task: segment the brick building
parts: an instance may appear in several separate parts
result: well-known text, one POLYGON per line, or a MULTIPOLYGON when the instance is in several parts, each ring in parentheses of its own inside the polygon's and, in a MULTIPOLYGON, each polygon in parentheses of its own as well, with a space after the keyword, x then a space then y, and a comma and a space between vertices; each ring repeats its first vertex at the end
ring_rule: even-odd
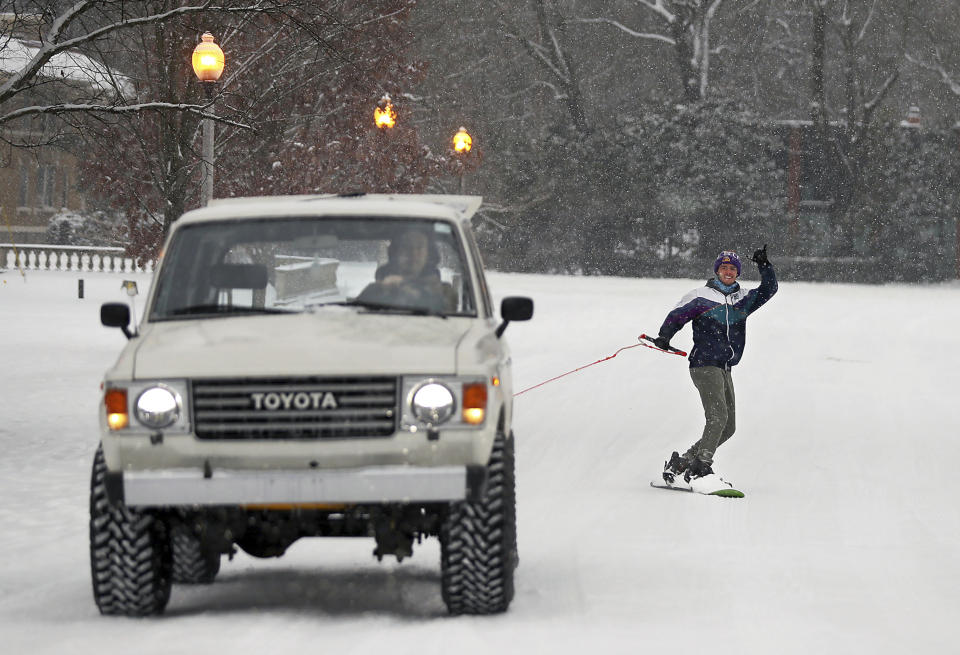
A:
MULTIPOLYGON (((0 236, 0 242, 32 243, 43 239, 50 217, 63 209, 82 210, 86 207, 84 197, 77 191, 78 159, 68 149, 70 136, 56 118, 48 115, 36 114, 5 123, 0 129, 0 236)), ((105 65, 76 52, 65 52, 54 56, 43 69, 36 88, 22 92, 3 105, 0 114, 31 105, 46 106, 60 102, 80 102, 114 97, 118 78, 105 65)), ((41 29, 40 17, 0 14, 0 80, 19 70, 36 55, 41 44, 29 38, 41 29)))

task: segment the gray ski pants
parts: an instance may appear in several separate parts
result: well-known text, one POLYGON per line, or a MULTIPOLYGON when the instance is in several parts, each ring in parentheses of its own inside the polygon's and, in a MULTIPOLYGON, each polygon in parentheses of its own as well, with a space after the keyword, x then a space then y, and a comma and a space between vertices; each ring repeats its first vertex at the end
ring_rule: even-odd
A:
POLYGON ((699 393, 705 414, 705 425, 702 436, 683 456, 688 459, 696 458, 711 465, 716 449, 729 439, 735 431, 735 392, 730 370, 714 366, 690 367, 691 378, 699 393))

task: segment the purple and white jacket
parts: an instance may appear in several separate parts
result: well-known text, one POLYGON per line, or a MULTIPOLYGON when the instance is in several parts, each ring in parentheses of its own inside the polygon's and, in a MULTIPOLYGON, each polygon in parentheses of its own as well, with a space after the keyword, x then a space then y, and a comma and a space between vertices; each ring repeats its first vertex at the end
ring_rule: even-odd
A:
POLYGON ((659 336, 669 340, 688 322, 693 321, 694 346, 689 356, 690 367, 713 366, 729 369, 740 361, 745 346, 747 317, 767 302, 779 289, 773 266, 768 265, 760 268, 761 286, 745 292, 737 282, 725 291, 717 279, 708 280, 705 286, 691 291, 685 295, 667 316, 659 331, 659 336))

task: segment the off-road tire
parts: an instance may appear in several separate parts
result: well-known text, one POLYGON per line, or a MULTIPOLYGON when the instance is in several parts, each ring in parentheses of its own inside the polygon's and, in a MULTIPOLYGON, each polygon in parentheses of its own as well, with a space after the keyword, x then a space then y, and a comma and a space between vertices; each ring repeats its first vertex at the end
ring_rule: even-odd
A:
POLYGON ((167 528, 163 520, 148 512, 135 510, 122 504, 113 505, 108 500, 105 487, 106 468, 102 448, 98 447, 94 459, 91 483, 90 508, 90 552, 93 595, 100 612, 105 615, 148 616, 162 613, 169 601, 172 579, 172 555, 167 528))
POLYGON ((220 569, 221 559, 219 553, 211 553, 204 549, 200 540, 187 525, 179 524, 172 527, 171 532, 172 558, 173 556, 172 570, 173 582, 181 584, 208 584, 213 583, 220 569))
POLYGON ((514 594, 514 572, 517 562, 514 438, 498 433, 488 465, 486 490, 481 500, 460 502, 452 505, 441 527, 441 584, 442 596, 449 612, 454 615, 465 614, 483 615, 506 612, 514 594))

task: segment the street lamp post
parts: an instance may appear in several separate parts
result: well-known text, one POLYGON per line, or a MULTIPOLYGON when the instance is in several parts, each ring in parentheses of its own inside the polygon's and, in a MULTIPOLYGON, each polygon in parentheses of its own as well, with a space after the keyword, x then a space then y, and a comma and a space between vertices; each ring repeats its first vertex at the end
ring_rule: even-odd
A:
MULTIPOLYGON (((955 229, 955 274, 957 279, 960 279, 960 215, 956 215, 954 219, 955 229)), ((952 127, 958 137, 958 145, 960 145, 960 122, 958 122, 952 127)))
POLYGON ((465 128, 461 126, 453 138, 453 149, 459 160, 459 193, 462 194, 464 190, 464 159, 470 151, 472 147, 472 138, 465 128))
MULTIPOLYGON (((222 74, 225 62, 224 54, 220 47, 215 43, 213 35, 209 32, 205 32, 201 37, 201 43, 197 45, 192 54, 192 62, 193 70, 203 86, 207 103, 208 114, 212 109, 214 98, 214 84, 218 81, 222 74)), ((201 191, 201 206, 207 206, 213 197, 214 167, 214 135, 215 125, 213 119, 206 116, 203 120, 202 146, 203 176, 201 191)))

